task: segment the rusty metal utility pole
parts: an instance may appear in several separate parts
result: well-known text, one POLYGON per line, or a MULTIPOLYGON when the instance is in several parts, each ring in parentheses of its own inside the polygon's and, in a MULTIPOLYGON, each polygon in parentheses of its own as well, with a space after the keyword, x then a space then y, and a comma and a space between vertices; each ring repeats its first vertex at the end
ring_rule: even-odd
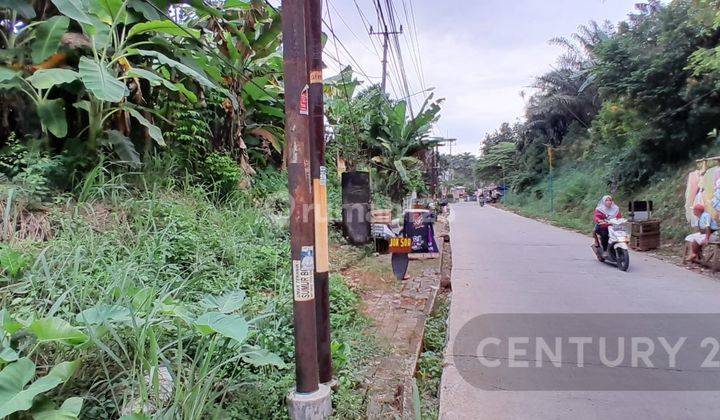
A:
POLYGON ((293 308, 294 322, 296 376, 296 387, 287 397, 289 417, 294 420, 326 419, 330 417, 332 412, 330 387, 319 383, 316 318, 315 287, 315 248, 314 244, 315 224, 313 190, 311 178, 310 99, 309 73, 307 64, 305 14, 309 0, 282 0, 282 20, 285 100, 285 133, 287 153, 288 186, 291 198, 290 228, 291 255, 294 303, 293 308))
POLYGON ((310 84, 309 91, 310 136, 311 158, 311 171, 314 201, 315 265, 314 281, 315 291, 317 341, 317 348, 319 371, 319 382, 328 383, 332 381, 332 365, 329 308, 329 265, 327 197, 327 170, 325 166, 325 145, 322 60, 323 49, 322 44, 322 0, 306 0, 305 22, 306 26, 307 64, 310 84))
POLYGON ((283 53, 284 63, 285 107, 286 116, 285 123, 286 146, 288 150, 288 181, 291 198, 290 230, 291 238, 291 254, 294 300, 294 321, 296 380, 296 392, 301 393, 311 393, 318 390, 318 364, 317 359, 315 297, 313 274, 314 270, 314 229, 313 198, 310 179, 310 145, 309 138, 308 77, 306 61, 305 23, 304 16, 305 0, 283 0, 282 7, 283 53))

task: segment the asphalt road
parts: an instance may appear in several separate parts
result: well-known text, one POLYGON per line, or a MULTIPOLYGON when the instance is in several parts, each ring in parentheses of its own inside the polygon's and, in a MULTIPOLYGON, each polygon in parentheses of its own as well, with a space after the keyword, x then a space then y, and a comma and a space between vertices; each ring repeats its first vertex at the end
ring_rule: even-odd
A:
POLYGON ((631 252, 629 272, 624 273, 595 259, 590 248, 591 238, 490 207, 481 208, 475 202, 452 205, 451 236, 453 259, 452 284, 453 291, 449 322, 449 339, 441 388, 440 418, 447 419, 697 419, 720 418, 720 370, 700 365, 712 350, 712 344, 700 348, 700 338, 711 335, 720 336, 720 316, 695 316, 720 312, 720 282, 640 253, 631 252), (505 353, 510 349, 509 336, 521 336, 529 331, 530 336, 560 339, 560 351, 538 353, 537 340, 519 343, 520 353, 505 353), (620 354, 618 337, 624 337, 625 356, 613 368, 602 358, 599 337, 615 343, 614 356, 620 354), (669 355, 657 340, 663 335, 671 347, 682 336, 690 338, 676 355, 676 365, 671 364, 669 355), (656 350, 645 360, 641 352, 649 349, 646 342, 635 345, 635 337, 649 338, 656 350), (569 343, 570 337, 585 336, 594 338, 588 346, 569 343), (491 336, 500 341, 481 344, 481 340, 491 336), (509 367, 510 361, 524 361, 523 365, 509 367), (501 367, 489 367, 488 361, 500 363, 501 367), (577 354, 578 347, 583 347, 584 355, 577 354))

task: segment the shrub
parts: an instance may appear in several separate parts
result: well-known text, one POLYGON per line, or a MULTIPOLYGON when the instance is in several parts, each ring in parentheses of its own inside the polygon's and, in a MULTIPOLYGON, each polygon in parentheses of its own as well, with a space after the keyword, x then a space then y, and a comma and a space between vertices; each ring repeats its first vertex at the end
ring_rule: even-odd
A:
POLYGON ((18 278, 22 272, 26 270, 32 263, 33 259, 31 255, 13 248, 9 245, 0 246, 0 272, 7 275, 12 278, 18 278))
POLYGON ((200 111, 187 104, 170 100, 168 104, 169 117, 173 122, 171 130, 167 131, 166 135, 168 139, 173 145, 169 153, 176 157, 181 167, 189 171, 190 173, 199 175, 198 171, 201 171, 201 163, 207 154, 210 146, 209 139, 212 135, 210 128, 206 120, 200 111))
POLYGON ((202 174, 206 181, 210 184, 211 188, 223 197, 227 196, 238 190, 241 182, 244 178, 244 174, 242 170, 230 155, 214 152, 205 159, 202 174))
POLYGON ((54 186, 52 179, 56 179, 62 165, 60 156, 51 156, 45 149, 42 142, 38 140, 31 140, 21 143, 13 133, 0 154, 0 173, 4 174, 18 190, 18 195, 32 203, 42 202, 50 198, 51 191, 54 186))

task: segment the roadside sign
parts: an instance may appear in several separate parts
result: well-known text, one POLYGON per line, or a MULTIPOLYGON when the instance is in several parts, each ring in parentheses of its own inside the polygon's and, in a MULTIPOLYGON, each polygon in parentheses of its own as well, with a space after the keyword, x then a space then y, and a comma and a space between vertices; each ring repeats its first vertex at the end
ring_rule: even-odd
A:
POLYGON ((412 252, 412 239, 403 237, 393 237, 395 238, 390 238, 389 243, 389 251, 394 254, 407 254, 412 252))

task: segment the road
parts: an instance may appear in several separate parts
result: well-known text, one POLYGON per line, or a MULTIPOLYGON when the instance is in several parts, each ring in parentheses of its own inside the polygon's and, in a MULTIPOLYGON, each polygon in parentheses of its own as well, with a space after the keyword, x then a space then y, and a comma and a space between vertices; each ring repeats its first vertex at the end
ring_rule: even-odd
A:
MULTIPOLYGON (((585 356, 588 366, 569 369, 564 367, 538 374, 532 368, 496 371, 477 365, 478 353, 486 360, 504 357, 501 347, 493 354, 491 345, 475 351, 480 338, 467 339, 474 334, 485 336, 473 326, 479 316, 487 314, 562 314, 552 327, 554 332, 575 333, 584 318, 566 314, 589 314, 607 329, 587 332, 589 336, 620 334, 636 335, 638 331, 633 319, 603 318, 604 314, 652 314, 639 316, 645 324, 661 330, 671 323, 682 330, 704 329, 708 323, 652 317, 659 314, 717 313, 720 306, 720 282, 643 254, 631 252, 630 272, 624 273, 609 265, 599 263, 591 254, 589 237, 552 226, 491 207, 480 207, 475 203, 459 203, 452 206, 451 239, 453 258, 452 284, 453 292, 448 327, 449 337, 441 388, 440 419, 704 419, 720 417, 720 389, 718 370, 709 376, 697 369, 650 369, 625 363, 614 369, 599 364, 596 351, 590 350, 585 356), (711 389, 689 391, 684 389, 711 389)), ((491 322, 499 332, 516 322, 502 318, 491 322)), ((533 316, 521 320, 519 330, 543 317, 533 316)), ((694 364, 701 355, 699 351, 684 361, 694 364)), ((562 362, 577 362, 577 356, 573 353, 562 362)), ((526 360, 535 360, 532 347, 526 360)), ((591 330, 599 325, 589 324, 591 330)))

